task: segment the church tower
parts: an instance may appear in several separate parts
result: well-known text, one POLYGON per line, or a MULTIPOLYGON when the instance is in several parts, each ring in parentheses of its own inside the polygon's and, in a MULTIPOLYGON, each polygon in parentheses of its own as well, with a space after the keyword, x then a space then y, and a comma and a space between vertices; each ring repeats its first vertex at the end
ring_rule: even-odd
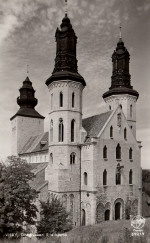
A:
POLYGON ((63 202, 67 210, 71 212, 73 225, 80 225, 80 176, 81 164, 80 166, 81 156, 80 146, 81 141, 82 115, 82 91, 86 84, 82 76, 78 73, 76 51, 77 38, 67 15, 66 13, 58 30, 57 27, 55 38, 56 36, 56 51, 55 66, 51 76, 46 81, 49 90, 50 100, 49 114, 50 120, 49 135, 50 133, 49 142, 49 147, 50 165, 46 168, 47 178, 49 181, 49 192, 58 194, 63 200, 63 202))
POLYGON ((27 141, 31 136, 35 136, 39 134, 44 132, 44 117, 39 114, 34 108, 37 104, 38 100, 34 97, 35 91, 32 86, 32 82, 30 81, 28 75, 25 80, 24 82, 23 80, 23 86, 19 89, 20 93, 20 95, 17 99, 17 104, 21 107, 18 111, 14 116, 10 118, 11 122, 12 130, 12 149, 11 154, 17 156, 21 151, 23 147, 27 141))
POLYGON ((113 110, 116 106, 120 105, 125 115, 129 125, 135 137, 136 137, 136 102, 138 98, 139 95, 137 91, 132 88, 131 83, 131 77, 129 71, 129 67, 130 55, 125 46, 120 33, 120 38, 115 51, 114 52, 112 56, 112 61, 113 67, 111 81, 111 86, 108 91, 103 94, 103 97, 105 101, 108 105, 109 110, 113 110))

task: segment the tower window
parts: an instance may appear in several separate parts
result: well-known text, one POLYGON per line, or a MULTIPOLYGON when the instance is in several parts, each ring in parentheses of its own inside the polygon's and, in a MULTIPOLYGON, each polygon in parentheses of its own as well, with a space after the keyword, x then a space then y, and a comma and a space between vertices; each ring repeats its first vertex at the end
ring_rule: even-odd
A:
POLYGON ((107 173, 106 168, 103 172, 103 185, 107 185, 107 173))
POLYGON ((107 159, 107 149, 106 144, 103 149, 103 158, 106 159, 107 159))
POLYGON ((129 127, 132 129, 132 126, 129 127))
POLYGON ((75 164, 75 153, 74 152, 70 154, 70 162, 71 166, 73 164, 75 164))
POLYGON ((53 164, 53 155, 54 154, 50 153, 50 163, 53 164))
POLYGON ((53 109, 53 92, 51 95, 51 109, 53 109))
POLYGON ((63 120, 61 117, 59 120, 59 142, 63 142, 64 140, 64 129, 63 120))
POLYGON ((75 136, 75 122, 74 118, 71 122, 71 142, 74 142, 75 136))
POLYGON ((116 159, 119 159, 120 161, 121 157, 121 147, 119 143, 116 148, 116 159))
POLYGON ((86 172, 85 171, 83 175, 84 177, 84 185, 87 185, 88 183, 88 176, 86 172))
POLYGON ((125 127, 124 132, 124 138, 126 141, 127 137, 127 129, 125 127))
POLYGON ((109 110, 111 110, 111 106, 109 104, 109 110))
POLYGON ((73 91, 72 96, 72 107, 76 106, 75 105, 75 95, 73 91))
POLYGON ((111 125, 110 130, 110 138, 113 138, 113 127, 111 125))
POLYGON ((129 159, 132 160, 132 148, 130 148, 129 151, 129 159))
POLYGON ((60 98, 59 96, 60 101, 59 99, 60 105, 60 107, 63 107, 63 94, 64 93, 60 92, 60 98))
POLYGON ((132 184, 132 179, 133 175, 132 168, 129 172, 129 184, 132 184))
POLYGON ((53 120, 51 120, 50 125, 50 140, 52 143, 53 139, 53 120))
POLYGON ((116 175, 116 185, 120 185, 121 183, 121 174, 119 170, 117 168, 116 175))
POLYGON ((117 116, 117 124, 120 128, 121 126, 121 113, 118 113, 117 116))
POLYGON ((132 105, 130 105, 130 118, 132 118, 132 105))
POLYGON ((120 108, 122 109, 122 104, 120 104, 120 108))

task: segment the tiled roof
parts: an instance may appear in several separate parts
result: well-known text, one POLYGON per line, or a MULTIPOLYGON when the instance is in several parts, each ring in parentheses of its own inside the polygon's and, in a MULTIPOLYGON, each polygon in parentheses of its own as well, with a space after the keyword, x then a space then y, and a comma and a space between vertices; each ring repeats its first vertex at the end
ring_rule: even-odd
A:
POLYGON ((48 165, 48 163, 44 162, 46 163, 32 163, 30 164, 32 169, 33 174, 34 172, 35 178, 31 181, 30 182, 30 186, 34 189, 38 191, 39 191, 44 187, 48 185, 48 181, 45 181, 45 169, 48 165))
POLYGON ((41 115, 34 109, 33 108, 21 107, 16 114, 12 117, 9 119, 11 120, 15 118, 17 116, 32 117, 44 119, 46 118, 41 115))
POLYGON ((30 164, 32 169, 32 171, 35 175, 36 174, 47 167, 48 166, 48 162, 45 162, 41 163, 32 163, 30 164))
POLYGON ((19 154, 24 154, 28 153, 41 152, 47 150, 48 150, 48 132, 45 132, 45 133, 35 136, 30 137, 30 138, 26 143, 23 148, 20 152, 19 154), (45 144, 41 144, 41 141, 45 141, 46 142, 45 144))
POLYGON ((92 137, 97 137, 99 133, 108 119, 112 113, 112 111, 108 111, 108 112, 97 115, 83 119, 82 121, 82 125, 85 130, 87 131, 87 137, 86 141, 87 140, 92 137))

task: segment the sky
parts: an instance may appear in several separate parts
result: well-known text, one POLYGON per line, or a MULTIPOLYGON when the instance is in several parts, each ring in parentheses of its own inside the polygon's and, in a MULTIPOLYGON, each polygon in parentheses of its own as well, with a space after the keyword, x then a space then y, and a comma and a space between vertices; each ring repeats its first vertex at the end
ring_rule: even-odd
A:
MULTIPOLYGON (((130 54, 130 65, 131 83, 135 90, 139 91, 139 98, 137 102, 137 140, 142 142, 142 168, 150 168, 150 79, 150 0, 105 0, 68 0, 68 15, 78 38, 77 49, 78 68, 79 72, 84 78, 87 84, 83 96, 83 117, 94 115, 106 111, 106 107, 102 97, 103 93, 107 91, 111 84, 112 64, 111 57, 119 39, 119 27, 121 21, 122 29, 122 37, 126 47, 130 54)), ((49 93, 45 81, 51 74, 53 70, 56 51, 55 32, 60 25, 65 13, 65 0, 0 0, 0 89, 1 93, 0 98, 0 158, 2 159, 11 154, 11 127, 10 118, 18 111, 19 107, 16 102, 16 99, 19 95, 19 89, 27 75, 27 65, 29 65, 29 76, 36 91, 35 96, 38 100, 38 104, 35 109, 42 115, 46 117, 45 122, 45 131, 47 131, 49 122, 48 116, 49 108, 49 93)))

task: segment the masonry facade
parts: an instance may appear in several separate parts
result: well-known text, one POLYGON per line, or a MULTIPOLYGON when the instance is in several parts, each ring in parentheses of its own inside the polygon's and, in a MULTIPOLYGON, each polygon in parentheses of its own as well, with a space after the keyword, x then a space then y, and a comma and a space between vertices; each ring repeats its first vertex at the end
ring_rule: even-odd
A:
POLYGON ((39 114, 35 109, 38 100, 34 96, 35 92, 28 77, 23 83, 17 102, 20 107, 19 111, 11 118, 12 126, 12 154, 17 155, 31 163, 35 171, 36 177, 35 184, 39 191, 39 196, 40 200, 45 200, 53 194, 58 195, 61 199, 64 206, 69 213, 74 226, 95 224, 105 220, 116 220, 130 217, 132 215, 141 214, 142 203, 141 174, 141 143, 136 140, 136 104, 139 94, 135 91, 131 85, 131 78, 129 72, 129 63, 130 55, 125 47, 121 37, 112 56, 113 68, 111 86, 108 91, 104 93, 103 97, 106 103, 106 112, 98 115, 82 119, 82 96, 86 83, 83 77, 78 73, 76 53, 77 38, 67 15, 66 14, 62 21, 60 28, 56 30, 56 56, 54 69, 50 77, 45 81, 49 91, 49 131, 44 133, 44 117, 39 114))

